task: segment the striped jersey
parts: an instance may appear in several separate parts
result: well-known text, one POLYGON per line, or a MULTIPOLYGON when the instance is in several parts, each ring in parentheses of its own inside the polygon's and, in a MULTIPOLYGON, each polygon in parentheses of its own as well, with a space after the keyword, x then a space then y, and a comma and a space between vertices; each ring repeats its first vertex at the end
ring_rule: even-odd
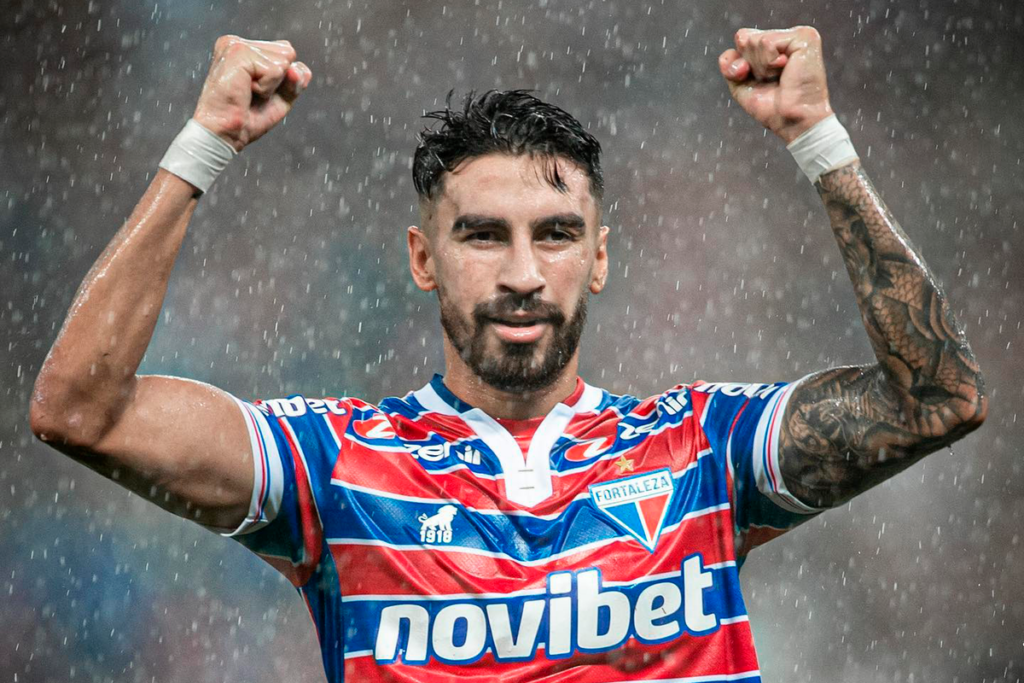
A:
POLYGON ((778 442, 782 413, 796 383, 753 384, 694 382, 645 399, 612 394, 578 380, 574 393, 541 419, 518 421, 498 420, 455 397, 437 375, 420 390, 373 405, 355 398, 307 398, 302 396, 238 403, 248 426, 256 477, 249 514, 239 528, 228 534, 281 571, 300 592, 315 623, 328 681, 446 681, 461 677, 493 681, 604 682, 627 681, 760 681, 752 636, 737 574, 748 551, 817 513, 788 493, 779 469, 778 442))

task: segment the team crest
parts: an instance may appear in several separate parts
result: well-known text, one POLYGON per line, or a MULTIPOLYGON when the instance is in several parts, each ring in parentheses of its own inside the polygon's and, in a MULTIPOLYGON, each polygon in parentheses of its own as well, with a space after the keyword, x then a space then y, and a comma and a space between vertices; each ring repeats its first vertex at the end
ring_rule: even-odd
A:
POLYGON ((635 538, 646 548, 653 553, 661 533, 674 492, 674 482, 671 472, 666 468, 589 486, 591 501, 598 510, 635 538))

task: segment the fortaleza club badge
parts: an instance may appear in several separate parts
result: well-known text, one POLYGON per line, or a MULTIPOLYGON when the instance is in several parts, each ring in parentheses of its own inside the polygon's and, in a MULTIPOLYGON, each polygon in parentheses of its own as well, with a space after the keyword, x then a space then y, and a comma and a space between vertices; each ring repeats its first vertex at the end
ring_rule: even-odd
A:
POLYGON ((589 487, 591 501, 598 510, 635 538, 646 548, 653 553, 661 533, 674 492, 674 479, 667 468, 611 481, 594 484, 589 487))

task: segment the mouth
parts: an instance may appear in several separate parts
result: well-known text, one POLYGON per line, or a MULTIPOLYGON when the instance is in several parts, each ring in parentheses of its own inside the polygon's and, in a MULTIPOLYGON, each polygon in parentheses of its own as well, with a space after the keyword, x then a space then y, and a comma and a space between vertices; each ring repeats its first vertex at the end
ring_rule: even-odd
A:
POLYGON ((496 319, 492 318, 487 321, 493 328, 498 337, 507 343, 532 343, 539 339, 550 324, 548 320, 541 318, 524 318, 496 319))

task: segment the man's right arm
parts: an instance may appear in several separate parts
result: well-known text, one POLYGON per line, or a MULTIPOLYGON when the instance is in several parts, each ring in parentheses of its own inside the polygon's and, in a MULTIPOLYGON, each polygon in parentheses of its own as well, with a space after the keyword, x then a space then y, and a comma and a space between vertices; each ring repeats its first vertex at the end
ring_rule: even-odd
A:
MULTIPOLYGON (((253 466, 248 433, 240 410, 231 395, 207 384, 178 378, 136 374, 154 330, 175 261, 199 195, 196 187, 161 168, 129 218, 86 276, 75 296, 63 326, 37 378, 30 407, 31 430, 44 442, 170 511, 212 527, 235 528, 246 518, 253 486, 253 466)), ((229 35, 218 40, 194 119, 238 151, 268 131, 286 115, 299 93, 308 85, 311 73, 287 42, 247 41, 229 35)))

